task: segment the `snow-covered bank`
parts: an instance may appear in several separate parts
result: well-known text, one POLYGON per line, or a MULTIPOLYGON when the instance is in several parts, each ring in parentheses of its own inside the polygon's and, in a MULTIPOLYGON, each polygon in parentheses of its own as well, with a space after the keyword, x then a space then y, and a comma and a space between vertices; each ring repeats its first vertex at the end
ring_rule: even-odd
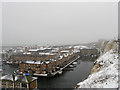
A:
POLYGON ((113 50, 116 50, 112 48, 112 49, 107 51, 102 55, 95 61, 95 64, 92 70, 91 69, 91 73, 85 81, 84 79, 84 81, 77 84, 77 88, 118 88, 118 81, 119 83, 118 78, 118 59, 119 61, 118 56, 117 50, 116 52, 113 50))

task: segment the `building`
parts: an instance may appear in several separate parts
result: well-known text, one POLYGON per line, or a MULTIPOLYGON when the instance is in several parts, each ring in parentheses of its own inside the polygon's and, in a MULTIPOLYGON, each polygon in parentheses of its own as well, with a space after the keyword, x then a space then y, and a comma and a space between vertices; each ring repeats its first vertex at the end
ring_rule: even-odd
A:
POLYGON ((36 52, 35 54, 35 52, 33 53, 29 52, 25 52, 20 54, 15 54, 11 55, 10 59, 9 57, 9 62, 14 62, 18 63, 24 60, 24 61, 27 60, 32 60, 36 61, 41 60, 45 60, 43 61, 50 59, 54 59, 55 58, 57 54, 55 53, 40 53, 36 52))
POLYGON ((30 61, 23 61, 19 64, 20 72, 24 73, 28 72, 27 73, 35 74, 33 73, 37 74, 41 74, 52 73, 54 71, 55 71, 53 67, 52 62, 50 60, 44 61, 32 61, 28 60, 30 61))
POLYGON ((71 52, 69 51, 68 50, 66 54, 66 50, 64 54, 63 50, 61 55, 59 55, 59 54, 54 57, 51 58, 49 55, 51 54, 48 54, 49 59, 48 57, 46 60, 42 59, 38 60, 31 60, 25 59, 27 60, 22 60, 19 64, 19 71, 22 73, 30 73, 34 75, 40 75, 45 76, 50 75, 59 70, 72 60, 71 58, 77 57, 78 55, 76 51, 71 52))
POLYGON ((1 77, 2 84, 2 88, 15 88, 28 89, 33 90, 31 89, 37 88, 37 78, 36 77, 32 77, 32 76, 25 74, 27 75, 15 75, 9 74, 1 77))
POLYGON ((99 53, 98 49, 94 48, 88 48, 90 49, 86 48, 88 49, 83 48, 85 49, 80 49, 80 56, 83 57, 81 56, 85 57, 84 56, 92 57, 96 57, 100 54, 99 53))
POLYGON ((15 54, 12 54, 9 59, 9 62, 12 63, 19 64, 19 72, 24 73, 22 74, 26 73, 30 73, 32 75, 40 75, 45 76, 50 75, 56 72, 62 68, 67 64, 71 62, 73 59, 74 61, 74 57, 76 57, 80 54, 77 53, 80 53, 80 50, 72 48, 72 47, 64 49, 55 48, 51 49, 53 48, 48 48, 32 49, 27 49, 23 52, 15 54))

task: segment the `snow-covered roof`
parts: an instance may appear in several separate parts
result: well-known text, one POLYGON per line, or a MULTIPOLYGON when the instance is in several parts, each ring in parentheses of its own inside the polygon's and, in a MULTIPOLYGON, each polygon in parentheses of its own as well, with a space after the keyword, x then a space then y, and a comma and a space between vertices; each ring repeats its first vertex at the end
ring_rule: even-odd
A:
POLYGON ((79 49, 88 49, 90 47, 84 46, 80 46, 82 45, 78 46, 74 46, 74 48, 79 49))
POLYGON ((3 77, 2 75, 1 80, 8 80, 13 81, 13 76, 10 74, 4 76, 3 77))
POLYGON ((67 48, 72 48, 74 46, 70 46, 67 48))
POLYGON ((58 50, 51 50, 51 52, 58 52, 58 50))
POLYGON ((38 53, 41 55, 56 55, 53 53, 42 53, 44 52, 40 53, 42 52, 38 53))
POLYGON ((30 49, 27 51, 35 52, 39 50, 40 49, 30 49))
MULTIPOLYGON (((31 76, 19 75, 15 75, 15 81, 21 82, 28 83, 32 81, 38 79, 31 76), (29 80, 29 78, 30 78, 30 79, 29 80)), ((2 76, 1 79, 2 80, 6 80, 13 81, 13 75, 11 74, 7 74, 9 75, 2 76)))
POLYGON ((46 50, 42 47, 41 46, 39 50, 46 50))
POLYGON ((69 55, 67 54, 63 54, 64 57, 67 57, 69 55))
POLYGON ((59 60, 63 58, 63 56, 59 56, 59 60))
POLYGON ((25 82, 28 83, 28 82, 25 76, 21 75, 17 75, 16 77, 15 75, 15 81, 25 82))
POLYGON ((68 50, 63 50, 59 52, 66 52, 67 53, 71 51, 68 50))
MULTIPOLYGON (((24 63, 31 64, 41 64, 46 63, 46 64, 50 63, 50 60, 44 61, 35 61, 27 60, 29 61, 24 61, 24 63)), ((52 60, 51 59, 51 61, 52 61, 52 60)))
POLYGON ((77 49, 74 49, 73 52, 76 52, 74 53, 79 52, 81 51, 77 49))
POLYGON ((34 64, 41 64, 41 61, 34 61, 28 60, 30 61, 26 61, 23 63, 34 64))
POLYGON ((49 61, 44 62, 47 64, 48 64, 51 62, 49 61))
POLYGON ((17 49, 19 50, 14 50, 14 52, 23 52, 23 50, 21 49, 17 49))
POLYGON ((30 52, 25 52, 22 54, 27 54, 28 55, 32 53, 30 52))
POLYGON ((51 49, 53 48, 44 47, 40 47, 39 51, 40 50, 51 49))
POLYGON ((46 49, 53 49, 51 48, 43 48, 46 49))

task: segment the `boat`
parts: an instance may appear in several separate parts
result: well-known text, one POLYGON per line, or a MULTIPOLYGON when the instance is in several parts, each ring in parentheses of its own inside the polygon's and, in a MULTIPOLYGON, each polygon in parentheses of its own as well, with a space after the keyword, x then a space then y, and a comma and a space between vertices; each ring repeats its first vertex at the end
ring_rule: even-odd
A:
POLYGON ((62 73, 61 69, 59 72, 58 70, 58 74, 61 75, 62 73))
POLYGON ((75 67, 73 65, 69 65, 70 69, 71 68, 75 67))
POLYGON ((74 65, 78 63, 76 62, 71 63, 74 64, 74 65))

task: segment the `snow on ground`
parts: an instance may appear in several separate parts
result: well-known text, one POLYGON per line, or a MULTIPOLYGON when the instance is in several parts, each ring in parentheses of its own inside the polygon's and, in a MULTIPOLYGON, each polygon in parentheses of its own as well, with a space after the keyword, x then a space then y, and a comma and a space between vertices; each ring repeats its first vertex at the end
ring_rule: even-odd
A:
POLYGON ((89 75, 89 77, 85 80, 84 81, 77 84, 77 87, 80 88, 118 88, 118 54, 113 52, 113 50, 111 50, 107 52, 96 60, 96 63, 100 66, 101 66, 100 70, 97 72, 92 73, 94 74, 89 75))

